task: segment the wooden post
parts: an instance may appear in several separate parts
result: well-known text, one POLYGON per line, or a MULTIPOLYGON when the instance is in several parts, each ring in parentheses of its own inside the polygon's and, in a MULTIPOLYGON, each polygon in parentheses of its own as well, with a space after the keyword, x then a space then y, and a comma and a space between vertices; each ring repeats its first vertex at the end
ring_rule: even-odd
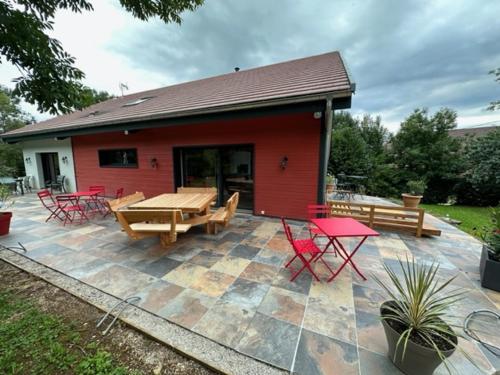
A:
POLYGON ((423 209, 419 209, 418 216, 417 227, 416 236, 421 238, 423 225, 424 219, 424 211, 423 209))

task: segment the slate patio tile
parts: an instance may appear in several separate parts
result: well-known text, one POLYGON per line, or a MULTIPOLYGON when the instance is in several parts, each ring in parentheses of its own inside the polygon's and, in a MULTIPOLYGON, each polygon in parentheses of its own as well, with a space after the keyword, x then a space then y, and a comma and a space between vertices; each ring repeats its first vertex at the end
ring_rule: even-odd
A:
POLYGON ((163 308, 158 313, 159 315, 167 319, 188 329, 191 329, 216 302, 216 298, 211 297, 197 291, 190 289, 186 289, 175 297, 163 308))
POLYGON ((202 292, 212 297, 218 297, 222 295, 227 291, 229 287, 236 279, 236 277, 223 273, 213 270, 209 270, 199 277, 191 286, 192 289, 202 292))
POLYGON ((361 310, 356 310, 356 321, 358 345, 373 352, 383 355, 387 353, 388 348, 383 327, 381 323, 380 314, 374 314, 365 312, 361 310))
POLYGON ((167 257, 182 262, 188 261, 189 260, 200 253, 202 249, 198 247, 189 247, 185 245, 184 245, 177 247, 168 252, 167 257))
POLYGON ((264 247, 269 240, 271 238, 266 237, 262 237, 253 235, 248 235, 245 239, 241 241, 241 244, 246 245, 257 247, 261 248, 264 247))
POLYGON ((311 286, 312 278, 311 274, 307 271, 303 271, 293 282, 290 281, 292 273, 289 269, 285 268, 281 268, 278 274, 275 278, 272 284, 274 286, 286 289, 291 291, 308 295, 311 286))
POLYGON ((192 330, 219 343, 233 348, 237 345, 252 319, 256 311, 244 308, 236 304, 225 302, 219 300, 198 322, 192 330))
POLYGON ((98 258, 96 258, 91 261, 87 263, 83 264, 75 264, 74 267, 65 271, 66 274, 72 277, 80 280, 85 277, 89 277, 101 271, 108 269, 115 264, 106 260, 98 258))
POLYGON ((371 352, 362 348, 359 348, 360 366, 360 371, 361 375, 404 375, 398 369, 390 360, 386 354, 379 354, 371 352))
POLYGON ((293 250, 290 244, 285 235, 276 235, 266 244, 266 248, 280 253, 286 254, 288 255, 293 253, 293 250))
POLYGON ((285 289, 275 287, 271 287, 259 307, 257 311, 268 316, 285 321, 292 324, 299 326, 301 325, 304 314, 307 297, 303 294, 292 292, 285 289))
POLYGON ((356 344, 356 327, 354 303, 352 293, 352 288, 350 282, 350 278, 344 276, 344 278, 339 278, 330 283, 315 282, 312 284, 307 307, 305 314, 303 326, 307 329, 321 334, 347 342, 356 344))
POLYGON ((236 231, 226 231, 223 237, 221 238, 225 241, 230 241, 238 243, 243 240, 246 236, 245 234, 234 232, 236 231))
POLYGON ((151 262, 140 263, 134 268, 144 273, 160 278, 164 276, 171 271, 180 266, 183 263, 167 257, 163 257, 151 262))
POLYGON ((272 238, 277 232, 279 230, 282 228, 282 224, 280 222, 264 221, 250 234, 256 237, 265 237, 272 238))
POLYGON ((151 312, 156 313, 166 306, 178 295, 185 290, 184 288, 174 284, 172 284, 163 280, 157 280, 149 285, 138 293, 136 295, 142 298, 138 305, 143 308, 151 312))
POLYGON ((29 251, 27 255, 32 259, 39 261, 43 263, 42 258, 59 254, 63 254, 73 251, 66 247, 61 245, 51 243, 47 243, 47 244, 40 246, 33 250, 29 251))
POLYGON ((78 250, 91 248, 96 247, 103 244, 103 241, 93 238, 85 234, 80 234, 72 232, 62 237, 58 238, 55 242, 56 243, 74 250, 78 250))
POLYGON ((270 265, 278 267, 281 267, 285 262, 289 256, 280 252, 277 252, 273 250, 263 248, 254 258, 253 261, 270 265))
POLYGON ((229 255, 246 259, 251 260, 257 255, 261 249, 259 248, 247 245, 242 245, 240 244, 235 247, 230 251, 229 255))
POLYGON ((274 266, 256 262, 251 262, 240 275, 241 278, 243 278, 261 283, 267 284, 271 284, 272 282, 279 272, 279 268, 274 266))
POLYGON ((241 278, 237 278, 222 296, 220 300, 224 302, 229 302, 250 310, 256 310, 262 301, 268 290, 269 286, 265 284, 262 284, 241 278))
POLYGON ((388 298, 383 291, 379 289, 375 289, 365 286, 353 285, 353 295, 354 303, 356 311, 362 311, 366 313, 379 314, 380 305, 388 299, 388 298))
POLYGON ((130 296, 145 288, 148 284, 152 283, 158 279, 151 276, 119 265, 113 265, 89 276, 82 277, 80 280, 106 292, 121 298, 125 298, 130 296))
POLYGON ((304 329, 301 332, 300 341, 298 347, 293 373, 299 374, 316 375, 335 375, 340 374, 344 375, 359 374, 359 360, 356 347, 357 346, 338 340, 304 329))
POLYGON ((290 370, 292 365, 295 350, 300 332, 299 327, 264 315, 257 312, 248 327, 236 348, 239 351, 245 354, 274 365, 283 369, 290 370))
POLYGON ((227 255, 220 260, 211 267, 211 269, 217 271, 228 274, 233 276, 238 277, 248 265, 251 261, 247 259, 240 258, 227 255))
POLYGON ((189 262, 195 264, 205 267, 209 268, 211 267, 225 255, 217 253, 216 252, 203 250, 197 255, 190 259, 189 262))
POLYGON ((122 244, 105 242, 99 246, 88 249, 79 250, 87 254, 118 263, 127 260, 131 257, 137 253, 137 249, 132 248, 122 244))
POLYGON ((44 239, 42 237, 34 235, 30 233, 25 230, 17 229, 12 229, 12 227, 8 236, 2 236, 1 243, 5 246, 18 246, 19 242, 24 245, 32 242, 36 242, 44 239))
POLYGON ((162 279, 186 288, 190 286, 199 279, 202 275, 208 271, 208 268, 188 263, 184 263, 177 267, 162 277, 162 279))

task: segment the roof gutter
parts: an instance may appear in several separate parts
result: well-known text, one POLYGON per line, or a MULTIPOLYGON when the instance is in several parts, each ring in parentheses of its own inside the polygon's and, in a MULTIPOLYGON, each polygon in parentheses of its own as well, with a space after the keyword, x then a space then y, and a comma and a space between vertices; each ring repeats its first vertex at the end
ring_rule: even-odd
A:
POLYGON ((55 128, 13 133, 14 134, 3 134, 0 138, 8 142, 16 142, 28 137, 39 135, 47 135, 47 138, 51 137, 51 134, 81 129, 92 130, 93 128, 110 125, 131 124, 144 121, 177 119, 185 117, 245 110, 264 108, 278 106, 328 100, 327 98, 337 98, 349 98, 352 94, 352 84, 351 89, 327 93, 303 95, 294 97, 282 98, 234 105, 230 105, 176 112, 171 114, 159 114, 130 118, 126 118, 89 124, 85 124, 74 126, 61 127, 55 128))

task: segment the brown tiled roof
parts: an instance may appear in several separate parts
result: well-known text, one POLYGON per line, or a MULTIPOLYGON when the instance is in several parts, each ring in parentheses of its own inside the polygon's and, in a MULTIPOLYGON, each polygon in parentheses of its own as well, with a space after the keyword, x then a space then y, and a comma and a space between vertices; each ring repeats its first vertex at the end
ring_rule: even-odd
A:
POLYGON ((8 136, 20 136, 66 130, 138 121, 176 117, 234 109, 242 105, 257 106, 264 103, 281 99, 331 94, 341 97, 348 97, 352 93, 350 80, 342 59, 338 51, 324 54, 236 72, 119 97, 96 104, 83 110, 60 116, 4 134, 8 136), (127 106, 125 104, 148 97, 149 99, 139 104, 127 106))
POLYGON ((477 127, 475 128, 463 128, 453 129, 448 132, 451 137, 458 138, 469 136, 470 137, 478 137, 483 136, 487 134, 496 129, 500 128, 500 121, 498 125, 497 125, 477 127))

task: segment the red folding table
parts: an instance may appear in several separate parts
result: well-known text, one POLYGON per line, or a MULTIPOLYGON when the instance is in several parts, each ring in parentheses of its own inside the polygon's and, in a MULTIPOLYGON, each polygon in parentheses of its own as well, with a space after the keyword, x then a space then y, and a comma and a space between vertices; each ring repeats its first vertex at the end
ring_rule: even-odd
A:
POLYGON ((328 282, 332 281, 342 270, 345 266, 349 263, 360 276, 366 281, 366 278, 360 271, 352 259, 355 254, 368 237, 373 236, 379 236, 379 233, 352 218, 317 218, 310 221, 321 230, 329 240, 324 251, 331 245, 332 245, 340 256, 344 261, 337 271, 328 279, 328 282), (339 238, 347 238, 349 237, 363 237, 360 241, 350 253, 347 251, 339 240, 339 238))

